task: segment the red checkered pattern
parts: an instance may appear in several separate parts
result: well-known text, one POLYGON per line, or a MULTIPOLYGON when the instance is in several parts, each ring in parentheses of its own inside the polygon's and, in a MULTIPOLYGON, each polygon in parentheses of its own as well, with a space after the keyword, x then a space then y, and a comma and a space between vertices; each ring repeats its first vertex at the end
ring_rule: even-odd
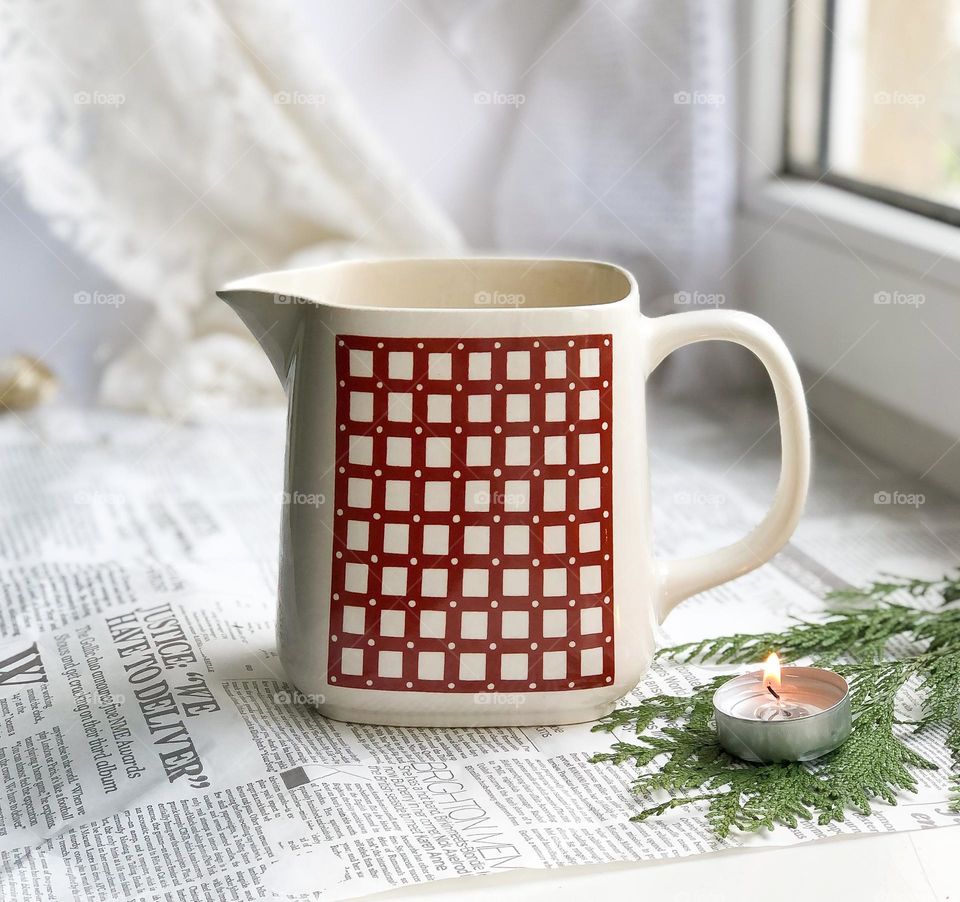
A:
POLYGON ((608 335, 453 340, 337 336, 337 460, 328 677, 331 683, 353 688, 430 691, 545 691, 603 686, 613 681, 612 402, 612 338, 608 335))

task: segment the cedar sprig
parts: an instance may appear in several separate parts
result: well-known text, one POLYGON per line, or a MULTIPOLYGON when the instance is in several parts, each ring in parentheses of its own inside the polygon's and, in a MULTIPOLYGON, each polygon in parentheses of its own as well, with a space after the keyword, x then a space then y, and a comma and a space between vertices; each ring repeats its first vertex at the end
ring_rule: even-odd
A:
POLYGON ((637 738, 615 742, 611 750, 592 759, 619 764, 630 762, 640 770, 632 788, 645 802, 633 820, 645 820, 691 804, 705 804, 707 820, 718 837, 726 837, 734 830, 755 831, 812 819, 823 825, 842 820, 849 809, 868 814, 877 800, 895 804, 901 793, 917 790, 916 770, 936 767, 908 744, 911 732, 941 729, 953 761, 952 789, 960 791, 960 607, 948 607, 960 597, 960 579, 946 575, 942 580, 930 581, 886 577, 863 588, 833 594, 848 605, 872 601, 873 607, 849 607, 815 621, 799 621, 780 633, 736 634, 665 649, 661 657, 672 660, 729 663, 758 661, 774 648, 790 661, 808 657, 828 662, 850 682, 854 721, 851 736, 840 748, 814 762, 752 765, 730 756, 719 745, 713 725, 712 695, 731 675, 719 676, 685 696, 659 695, 612 712, 593 728, 605 732, 629 727, 637 738), (924 696, 920 719, 905 726, 896 713, 897 694, 912 680, 924 696), (946 606, 931 611, 892 600, 899 592, 918 600, 937 594, 946 606), (889 643, 902 638, 916 654, 891 656, 889 643), (667 801, 654 801, 656 792, 668 794, 667 801))

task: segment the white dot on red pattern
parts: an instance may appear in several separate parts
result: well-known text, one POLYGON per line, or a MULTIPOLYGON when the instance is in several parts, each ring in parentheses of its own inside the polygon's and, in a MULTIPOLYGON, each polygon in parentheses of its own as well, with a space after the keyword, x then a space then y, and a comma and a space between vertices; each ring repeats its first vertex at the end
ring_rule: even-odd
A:
POLYGON ((333 642, 337 642, 338 641, 338 637, 337 635, 333 635, 332 634, 331 639, 333 642))

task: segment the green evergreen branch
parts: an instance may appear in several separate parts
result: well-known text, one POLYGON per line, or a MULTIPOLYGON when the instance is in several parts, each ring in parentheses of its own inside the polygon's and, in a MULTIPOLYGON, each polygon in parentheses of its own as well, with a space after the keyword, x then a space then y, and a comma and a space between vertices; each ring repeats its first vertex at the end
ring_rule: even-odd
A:
POLYGON ((596 731, 634 730, 636 739, 616 742, 610 751, 592 759, 620 764, 631 762, 640 772, 631 786, 646 804, 632 819, 642 821, 685 805, 705 804, 707 821, 721 839, 734 830, 756 831, 780 824, 793 827, 801 820, 815 820, 822 825, 843 819, 848 809, 868 814, 874 801, 896 804, 899 793, 917 791, 916 769, 935 769, 935 765, 909 746, 909 733, 941 727, 953 762, 952 790, 960 794, 960 608, 921 609, 891 600, 902 592, 915 599, 938 595, 945 605, 960 598, 960 576, 933 581, 891 578, 833 595, 845 603, 872 602, 874 607, 854 607, 834 612, 817 621, 799 621, 780 633, 736 634, 665 649, 660 656, 671 660, 728 663, 759 661, 774 649, 790 661, 806 657, 828 662, 850 682, 854 721, 850 737, 840 748, 814 762, 752 765, 731 756, 720 747, 713 724, 712 695, 731 675, 720 676, 685 696, 659 695, 613 712, 593 727, 596 731), (924 696, 920 719, 904 730, 895 713, 898 692, 913 679, 924 696), (889 657, 888 644, 899 637, 922 649, 913 655, 889 657), (667 793, 668 801, 655 801, 653 793, 667 793))

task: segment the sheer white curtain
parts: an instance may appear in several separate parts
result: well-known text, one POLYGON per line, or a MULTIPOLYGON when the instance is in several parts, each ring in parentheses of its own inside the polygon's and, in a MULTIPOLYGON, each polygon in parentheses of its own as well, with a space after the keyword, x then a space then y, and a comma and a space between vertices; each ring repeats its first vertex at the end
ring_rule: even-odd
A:
POLYGON ((219 283, 240 274, 304 261, 352 255, 442 253, 459 247, 458 234, 446 217, 413 186, 399 165, 368 132, 350 98, 324 68, 314 45, 284 0, 199 0, 186 4, 139 0, 103 0, 97 3, 12 1, 0 7, 0 158, 10 179, 59 237, 99 267, 121 291, 154 304, 156 312, 146 329, 132 331, 126 348, 106 367, 101 398, 111 404, 189 416, 212 404, 277 400, 276 377, 235 318, 211 293, 219 283))
POLYGON ((260 352, 212 292, 219 282, 242 273, 343 256, 461 252, 460 232, 478 252, 611 258, 638 272, 647 313, 682 310, 676 299, 722 293, 728 261, 734 178, 733 15, 730 0, 373 0, 357 5, 328 0, 198 0, 188 5, 145 0, 87 2, 9 0, 0 6, 0 158, 9 179, 56 234, 130 296, 151 302, 156 312, 146 327, 136 325, 106 368, 100 396, 106 403, 188 415, 215 404, 274 400, 278 392, 260 352))

